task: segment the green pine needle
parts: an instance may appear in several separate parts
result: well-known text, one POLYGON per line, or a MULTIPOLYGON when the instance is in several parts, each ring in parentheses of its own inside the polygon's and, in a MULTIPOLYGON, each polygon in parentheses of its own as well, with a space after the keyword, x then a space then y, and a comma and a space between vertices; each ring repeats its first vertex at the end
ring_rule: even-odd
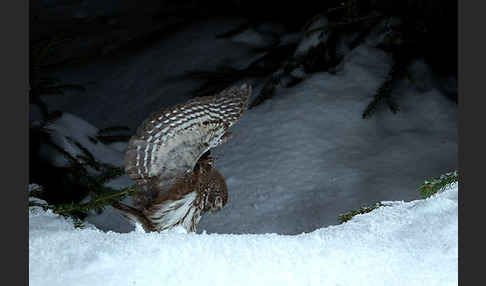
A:
POLYGON ((342 223, 349 221, 352 218, 357 215, 362 214, 368 213, 384 205, 380 202, 373 205, 372 206, 362 207, 357 210, 353 210, 339 216, 339 222, 342 223))
POLYGON ((457 171, 453 171, 442 175, 437 177, 431 178, 425 181, 423 185, 419 187, 417 191, 420 193, 421 197, 425 199, 436 193, 441 191, 445 189, 445 187, 453 183, 458 182, 459 177, 457 171))
MULTIPOLYGON (((459 177, 457 171, 453 171, 437 177, 431 178, 425 181, 423 185, 418 188, 418 191, 423 199, 427 198, 434 194, 443 190, 449 185, 453 183, 458 182, 459 177)), ((357 210, 353 210, 339 216, 339 222, 343 223, 348 221, 358 214, 363 214, 368 213, 378 208, 387 205, 381 202, 380 202, 370 206, 362 207, 357 210)))
POLYGON ((83 203, 72 203, 56 205, 41 205, 34 203, 31 205, 37 205, 42 207, 46 209, 51 209, 54 213, 71 217, 72 217, 75 212, 86 213, 91 210, 99 212, 103 211, 104 207, 120 201, 136 192, 136 187, 131 186, 118 190, 114 190, 101 194, 94 196, 89 202, 83 203))

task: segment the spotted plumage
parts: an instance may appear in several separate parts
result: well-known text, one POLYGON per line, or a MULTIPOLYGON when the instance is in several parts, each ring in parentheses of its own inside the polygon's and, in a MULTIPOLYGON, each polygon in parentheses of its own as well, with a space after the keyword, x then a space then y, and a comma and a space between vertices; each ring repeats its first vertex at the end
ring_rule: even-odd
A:
POLYGON ((251 86, 246 84, 225 89, 217 95, 196 98, 185 103, 173 106, 152 114, 142 124, 129 142, 125 156, 125 171, 140 189, 134 196, 134 207, 121 204, 114 204, 130 222, 142 225, 146 231, 158 231, 181 225, 189 231, 195 231, 197 223, 205 211, 217 211, 227 203, 227 191, 224 179, 215 168, 211 166, 210 149, 225 142, 230 136, 228 130, 240 117, 246 109, 251 92, 251 86))

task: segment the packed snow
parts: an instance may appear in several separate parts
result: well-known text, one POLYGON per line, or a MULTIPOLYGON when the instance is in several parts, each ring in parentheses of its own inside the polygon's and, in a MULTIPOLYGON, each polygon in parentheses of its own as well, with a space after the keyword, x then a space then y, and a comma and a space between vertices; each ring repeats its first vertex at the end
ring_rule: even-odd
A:
POLYGON ((258 234, 237 235, 229 234, 184 233, 181 229, 160 233, 131 232, 127 233, 103 232, 91 225, 83 229, 75 229, 70 221, 49 212, 45 212, 37 208, 31 208, 29 216, 29 285, 41 286, 72 285, 108 286, 139 285, 149 286, 154 285, 212 285, 361 285, 384 286, 413 285, 441 286, 458 285, 458 187, 456 183, 427 199, 408 202, 392 202, 367 214, 359 215, 344 224, 318 229, 310 233, 296 235, 258 234))
MULTIPOLYGON (((415 61, 413 68, 421 78, 403 79, 393 95, 401 110, 395 115, 383 107, 370 119, 364 120, 360 116, 389 71, 391 59, 387 54, 375 47, 378 36, 375 32, 365 43, 348 53, 334 74, 325 72, 312 74, 295 87, 277 90, 275 97, 246 112, 232 128, 233 136, 227 143, 214 149, 215 166, 225 177, 229 192, 229 202, 219 213, 202 216, 197 232, 243 234, 262 233, 297 234, 336 224, 339 214, 380 201, 411 200, 418 199, 417 187, 426 179, 457 169, 457 145, 456 104, 443 95, 424 61, 415 61)), ((46 98, 50 108, 65 110, 75 115, 60 118, 71 123, 56 127, 60 137, 72 134, 88 137, 99 128, 125 124, 133 130, 152 112, 169 105, 187 100, 199 82, 176 78, 185 72, 196 69, 209 69, 224 63, 240 67, 250 62, 256 55, 249 53, 247 31, 239 37, 247 42, 241 42, 215 36, 241 25, 241 21, 214 19, 185 28, 142 51, 127 55, 122 60, 106 59, 57 71, 53 74, 68 83, 80 83, 86 86, 87 93, 67 92, 64 96, 46 98), (90 125, 83 130, 77 120, 86 120, 90 125)), ((132 228, 111 208, 107 207, 101 215, 91 214, 86 220, 104 231, 130 232, 132 228)), ((125 143, 106 145, 83 140, 91 148, 100 148, 101 152, 96 152, 97 160, 122 164, 125 143)), ((125 176, 108 183, 113 187, 124 187, 133 183, 125 176)), ((255 80, 254 84, 255 95, 261 87, 262 81, 255 80)), ((288 35, 280 31, 272 36, 282 35, 281 42, 288 35)), ((251 33, 258 33, 259 29, 253 29, 251 33)))

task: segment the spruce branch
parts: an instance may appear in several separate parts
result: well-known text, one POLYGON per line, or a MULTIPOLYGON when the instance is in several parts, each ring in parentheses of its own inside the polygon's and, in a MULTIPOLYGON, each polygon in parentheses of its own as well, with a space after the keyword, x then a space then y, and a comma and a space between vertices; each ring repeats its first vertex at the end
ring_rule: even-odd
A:
POLYGON ((458 182, 459 176, 457 170, 452 172, 451 172, 435 177, 427 179, 422 186, 420 186, 417 190, 420 194, 423 199, 427 198, 434 194, 442 191, 449 185, 453 183, 458 182))
POLYGON ((380 207, 384 206, 386 205, 380 202, 378 203, 373 204, 375 205, 362 207, 357 210, 353 210, 339 216, 339 222, 342 223, 346 222, 353 218, 355 216, 359 214, 363 214, 368 213, 380 207))
POLYGON ((391 97, 393 86, 398 79, 404 74, 404 69, 400 66, 394 62, 384 82, 378 89, 374 96, 373 100, 368 104, 363 113, 362 116, 363 119, 367 119, 371 117, 376 111, 378 106, 384 103, 388 106, 392 113, 395 113, 399 111, 399 107, 393 100, 391 97))
MULTIPOLYGON (((458 181, 459 178, 457 170, 452 172, 451 172, 435 177, 426 180, 422 186, 417 189, 423 199, 427 198, 434 194, 442 191, 448 186, 458 181)), ((362 207, 357 210, 353 210, 339 216, 339 222, 342 223, 348 221, 355 216, 359 214, 363 214, 368 213, 380 207, 389 205, 388 203, 378 202, 371 206, 362 207)))
POLYGON ((127 142, 132 137, 129 135, 110 135, 112 136, 104 135, 98 135, 97 137, 96 135, 96 140, 101 142, 105 144, 113 143, 118 142, 127 142))
POLYGON ((333 30, 336 30, 350 27, 351 26, 361 25, 365 22, 369 22, 370 21, 375 22, 383 18, 383 15, 379 14, 374 14, 370 15, 358 18, 351 19, 347 21, 339 22, 331 22, 324 26, 314 28, 306 31, 304 35, 306 36, 310 36, 312 34, 316 32, 320 32, 321 31, 326 33, 333 30))
POLYGON ((90 210, 100 211, 104 209, 108 205, 119 202, 128 196, 134 194, 137 190, 135 186, 131 186, 118 190, 112 189, 108 192, 94 196, 89 202, 79 204, 73 203, 64 204, 56 205, 39 205, 42 207, 47 209, 51 209, 55 213, 61 215, 73 216, 73 214, 77 212, 82 213, 86 213, 90 210))
POLYGON ((107 133, 123 131, 130 131, 129 127, 125 126, 113 126, 109 127, 103 128, 98 131, 98 135, 107 135, 107 133))
MULTIPOLYGON (((74 215, 65 213, 57 213, 62 216, 66 219, 71 219, 72 222, 75 228, 84 228, 85 226, 82 220, 78 217, 74 215)), ((42 203, 30 201, 29 200, 28 207, 40 207, 45 211, 49 210, 54 210, 55 208, 54 206, 42 203)))
POLYGON ((101 129, 100 129, 95 137, 89 137, 90 141, 96 144, 96 143, 101 142, 105 144, 108 144, 116 142, 127 142, 131 137, 130 135, 122 134, 114 134, 112 133, 119 132, 127 131, 131 130, 128 127, 124 126, 111 126, 113 127, 109 127, 101 129))

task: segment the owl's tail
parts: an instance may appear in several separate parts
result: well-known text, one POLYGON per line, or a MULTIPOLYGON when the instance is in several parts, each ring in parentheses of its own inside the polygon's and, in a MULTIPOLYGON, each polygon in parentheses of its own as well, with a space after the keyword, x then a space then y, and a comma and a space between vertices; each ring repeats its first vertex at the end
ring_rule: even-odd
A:
POLYGON ((115 203, 111 206, 120 211, 121 215, 131 224, 135 226, 137 226, 137 224, 141 225, 145 231, 145 232, 149 232, 153 231, 153 227, 151 223, 147 218, 140 210, 119 202, 115 203))

